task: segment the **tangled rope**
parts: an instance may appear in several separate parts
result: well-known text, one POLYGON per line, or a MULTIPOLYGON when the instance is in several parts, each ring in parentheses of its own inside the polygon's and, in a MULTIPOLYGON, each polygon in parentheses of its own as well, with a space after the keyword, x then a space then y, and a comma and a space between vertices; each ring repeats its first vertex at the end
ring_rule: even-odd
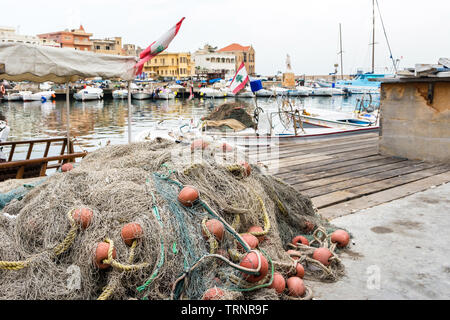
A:
MULTIPOLYGON (((67 217, 70 222, 71 227, 67 235, 63 241, 51 250, 55 257, 67 251, 72 245, 78 233, 79 227, 75 220, 73 218, 73 212, 77 209, 72 209, 67 213, 67 217)), ((0 269, 5 270, 12 270, 10 271, 20 270, 29 266, 32 261, 41 254, 38 254, 33 257, 27 259, 23 261, 0 261, 0 269)), ((48 252, 48 250, 41 252, 42 255, 48 252)))

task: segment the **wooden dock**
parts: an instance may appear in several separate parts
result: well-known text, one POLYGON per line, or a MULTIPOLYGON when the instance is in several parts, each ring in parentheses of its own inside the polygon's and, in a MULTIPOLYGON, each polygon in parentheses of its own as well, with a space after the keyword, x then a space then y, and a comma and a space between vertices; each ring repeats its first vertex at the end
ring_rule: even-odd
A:
MULTIPOLYGON (((311 197, 313 203, 324 217, 331 219, 397 199, 450 181, 450 164, 429 163, 379 155, 378 150, 378 133, 365 133, 356 135, 322 139, 314 141, 303 141, 299 139, 280 143, 277 150, 271 155, 269 148, 269 157, 261 162, 269 167, 269 172, 293 186, 297 190, 303 194, 311 197)), ((248 151, 250 156, 254 155, 259 150, 252 148, 248 151)))

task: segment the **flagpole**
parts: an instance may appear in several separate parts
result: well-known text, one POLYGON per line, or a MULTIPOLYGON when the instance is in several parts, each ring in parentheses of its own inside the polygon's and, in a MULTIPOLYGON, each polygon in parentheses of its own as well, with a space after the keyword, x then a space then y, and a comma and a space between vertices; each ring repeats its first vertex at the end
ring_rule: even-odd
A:
POLYGON ((128 81, 128 102, 128 142, 130 145, 132 141, 131 132, 131 120, 132 112, 131 107, 132 109, 131 100, 131 81, 128 81))

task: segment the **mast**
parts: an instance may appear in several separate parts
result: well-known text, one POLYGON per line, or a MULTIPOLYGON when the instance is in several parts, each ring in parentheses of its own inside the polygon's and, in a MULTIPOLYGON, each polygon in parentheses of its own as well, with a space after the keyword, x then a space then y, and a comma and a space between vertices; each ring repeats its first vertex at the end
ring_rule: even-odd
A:
POLYGON ((340 40, 340 53, 339 51, 340 56, 341 64, 340 62, 341 70, 341 80, 343 80, 343 58, 342 41, 342 36, 341 23, 339 24, 340 40))
POLYGON ((372 73, 374 73, 375 65, 375 0, 372 0, 373 4, 373 31, 372 48, 372 73))

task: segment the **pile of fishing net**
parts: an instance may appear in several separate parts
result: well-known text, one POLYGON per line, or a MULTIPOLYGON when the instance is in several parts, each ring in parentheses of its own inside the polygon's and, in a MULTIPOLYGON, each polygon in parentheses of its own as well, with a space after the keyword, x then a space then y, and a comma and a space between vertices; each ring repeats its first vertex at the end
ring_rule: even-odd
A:
POLYGON ((255 128, 257 124, 254 121, 251 115, 248 113, 252 107, 250 104, 243 102, 234 102, 230 103, 225 103, 220 105, 212 112, 208 116, 204 118, 205 122, 205 129, 207 130, 213 128, 219 129, 223 131, 230 130, 238 131, 242 130, 246 128, 255 128))
POLYGON ((31 190, 20 200, 12 200, 0 213, 0 299, 311 299, 308 281, 335 281, 343 274, 344 268, 336 253, 336 243, 330 240, 334 228, 315 213, 309 198, 303 196, 288 185, 263 172, 259 167, 242 161, 243 155, 234 150, 226 152, 222 145, 209 144, 197 149, 158 139, 156 141, 104 147, 86 156, 81 163, 69 172, 57 172, 31 190), (286 279, 299 274, 299 264, 305 271, 305 289, 296 295, 279 289, 279 273, 286 279), (320 262, 318 257, 313 258, 318 247, 328 248, 330 256, 320 262), (258 244, 253 242, 255 236, 259 238, 258 244), (248 233, 250 227, 253 234, 253 239, 248 233))

